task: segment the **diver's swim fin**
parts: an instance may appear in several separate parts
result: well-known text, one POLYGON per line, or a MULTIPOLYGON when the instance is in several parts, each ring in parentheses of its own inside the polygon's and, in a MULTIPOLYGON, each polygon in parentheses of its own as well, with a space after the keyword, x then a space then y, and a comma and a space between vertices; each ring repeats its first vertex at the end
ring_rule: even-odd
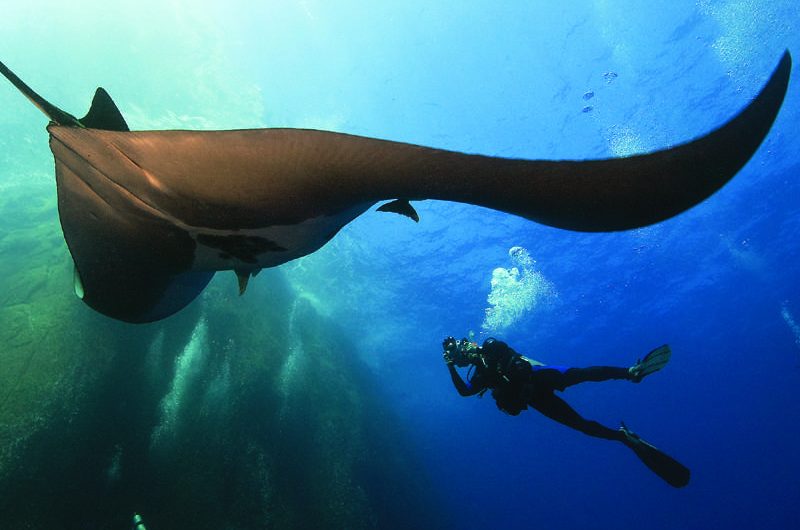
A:
POLYGON ((644 440, 636 434, 628 429, 623 422, 619 430, 625 435, 624 443, 633 450, 642 462, 656 474, 673 487, 680 488, 686 486, 690 479, 690 470, 675 459, 664 453, 644 440))
POLYGON ((644 377, 661 369, 668 363, 671 357, 671 351, 669 345, 663 345, 651 351, 642 359, 638 360, 636 364, 629 368, 630 379, 636 383, 641 382, 644 377))

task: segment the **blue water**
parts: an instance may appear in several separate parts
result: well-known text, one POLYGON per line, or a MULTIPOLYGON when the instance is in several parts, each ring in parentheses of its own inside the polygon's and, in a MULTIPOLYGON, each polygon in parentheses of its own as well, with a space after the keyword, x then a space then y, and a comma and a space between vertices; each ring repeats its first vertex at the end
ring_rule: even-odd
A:
MULTIPOLYGON (((800 244, 800 144, 794 134, 800 111, 800 92, 794 78, 775 126, 757 154, 734 180, 700 206, 656 226, 615 234, 580 234, 555 229, 478 207, 429 201, 417 204, 421 222, 373 211, 356 220, 318 253, 281 267, 281 273, 345 331, 382 389, 382 405, 396 416, 437 489, 454 528, 740 528, 785 529, 800 525, 800 428, 800 327, 800 244), (621 420, 693 469, 690 486, 677 491, 664 484, 620 445, 589 438, 529 411, 515 418, 499 413, 490 397, 464 399, 455 393, 441 357, 441 339, 470 332, 501 337, 523 354, 557 365, 628 364, 665 341, 674 349, 671 364, 639 385, 615 382, 572 387, 562 396, 584 415, 614 427, 621 420), (493 330, 482 329, 496 267, 520 272, 499 304, 518 305, 518 313, 493 330), (514 246, 528 250, 531 277, 508 254, 514 246)), ((79 116, 99 83, 113 95, 132 128, 221 128, 275 126, 319 128, 498 156, 557 159, 619 156, 678 144, 722 124, 751 99, 787 48, 800 57, 800 15, 794 0, 758 1, 636 2, 629 0, 558 2, 416 2, 373 5, 352 1, 268 2, 258 7, 242 2, 122 2, 115 8, 67 7, 56 2, 30 1, 4 15, 0 58, 50 99, 79 116)), ((42 186, 53 170, 41 115, 5 84, 0 91, 0 185, 20 187, 23 173, 42 186)))

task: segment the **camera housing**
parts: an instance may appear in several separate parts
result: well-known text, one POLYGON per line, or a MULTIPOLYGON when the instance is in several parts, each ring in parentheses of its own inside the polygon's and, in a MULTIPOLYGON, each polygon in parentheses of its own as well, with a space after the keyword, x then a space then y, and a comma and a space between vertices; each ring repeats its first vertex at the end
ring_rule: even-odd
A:
POLYGON ((477 345, 471 342, 466 338, 458 340, 451 336, 446 338, 443 342, 443 347, 445 352, 445 356, 455 365, 461 367, 467 367, 471 362, 471 357, 476 353, 477 345))

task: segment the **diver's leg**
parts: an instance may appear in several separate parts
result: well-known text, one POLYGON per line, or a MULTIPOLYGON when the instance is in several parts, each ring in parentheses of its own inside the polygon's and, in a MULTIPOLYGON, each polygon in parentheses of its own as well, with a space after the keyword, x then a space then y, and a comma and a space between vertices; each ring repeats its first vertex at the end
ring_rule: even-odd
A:
POLYGON ((599 382, 617 379, 631 380, 632 378, 628 368, 605 366, 595 366, 583 368, 552 366, 536 366, 532 368, 532 376, 531 381, 536 385, 545 386, 562 391, 566 388, 584 382, 599 382))
POLYGON ((618 430, 606 427, 595 421, 585 419, 566 402, 551 392, 538 393, 531 397, 528 404, 547 417, 590 436, 611 440, 620 441, 626 441, 625 434, 618 430))
POLYGON ((569 368, 565 374, 565 379, 567 383, 565 387, 570 386, 584 382, 600 382, 610 380, 630 380, 631 378, 628 368, 605 366, 594 366, 583 368, 569 368))
POLYGON ((530 398, 529 405, 551 419, 591 436, 621 442, 633 450, 636 455, 643 463, 660 477, 674 487, 682 487, 689 483, 690 477, 690 470, 675 459, 643 440, 624 425, 618 430, 608 428, 597 422, 583 418, 571 406, 551 392, 536 393, 530 398))

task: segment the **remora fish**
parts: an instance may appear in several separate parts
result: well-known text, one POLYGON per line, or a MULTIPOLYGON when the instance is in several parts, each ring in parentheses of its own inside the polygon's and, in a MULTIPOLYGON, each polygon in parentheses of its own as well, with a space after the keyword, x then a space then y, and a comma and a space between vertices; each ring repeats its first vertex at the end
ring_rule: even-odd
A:
POLYGON ((60 222, 75 265, 75 292, 90 306, 106 316, 129 322, 149 322, 170 316, 194 300, 218 270, 235 270, 243 293, 248 279, 264 267, 273 267, 316 251, 348 223, 380 201, 391 201, 378 208, 418 219, 410 200, 437 199, 469 203, 514 214, 547 225, 577 231, 614 231, 641 227, 667 219, 701 202, 725 184, 746 164, 767 134, 781 106, 789 80, 792 59, 787 51, 764 88, 738 115, 713 132, 677 147, 642 155, 601 160, 559 161, 510 159, 462 153, 319 130, 277 129, 214 131, 129 131, 125 120, 105 90, 98 88, 88 114, 80 120, 47 102, 0 62, 0 71, 49 117, 50 146, 55 159, 60 222))

